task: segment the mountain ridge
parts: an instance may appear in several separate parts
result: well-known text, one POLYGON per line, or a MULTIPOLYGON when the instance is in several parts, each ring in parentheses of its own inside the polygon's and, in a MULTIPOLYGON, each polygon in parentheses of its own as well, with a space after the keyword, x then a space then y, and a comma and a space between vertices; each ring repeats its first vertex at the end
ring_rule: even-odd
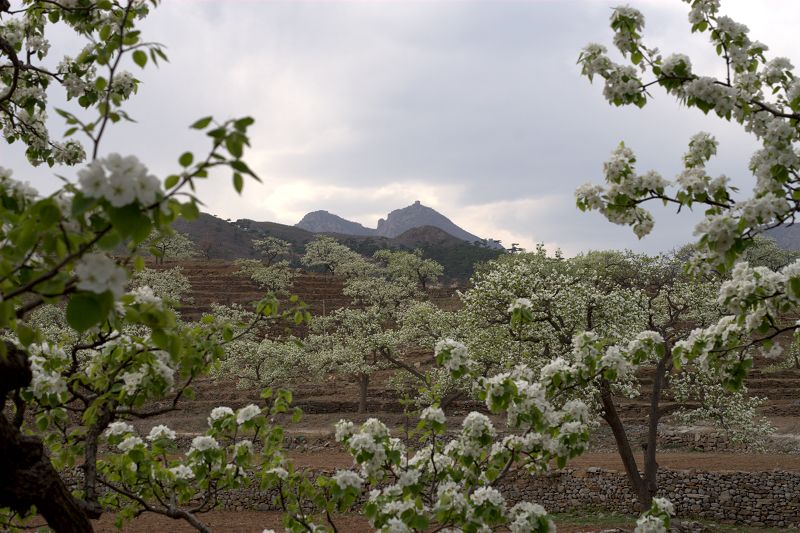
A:
POLYGON ((348 235, 368 236, 377 234, 376 230, 371 228, 367 228, 360 224, 343 218, 325 210, 316 210, 308 213, 294 226, 315 233, 336 233, 348 235))
POLYGON ((376 228, 369 228, 324 210, 319 210, 308 213, 294 226, 315 233, 337 233, 346 235, 365 236, 374 236, 392 238, 399 236, 411 229, 428 226, 437 228, 456 238, 469 243, 478 243, 490 248, 501 249, 499 242, 491 239, 483 239, 461 228, 444 215, 432 208, 422 205, 418 199, 411 205, 391 211, 386 218, 379 219, 376 228))
MULTIPOLYGON (((299 257, 305 252, 305 246, 317 237, 316 233, 294 226, 271 222, 242 219, 234 221, 201 212, 197 219, 190 221, 181 218, 173 224, 175 230, 188 236, 198 247, 201 257, 208 259, 236 260, 259 257, 253 246, 253 240, 273 236, 291 243, 292 252, 289 258, 293 266, 300 266, 299 257)), ((381 249, 410 250, 421 249, 424 257, 437 260, 445 267, 444 278, 464 283, 471 276, 476 264, 493 259, 501 255, 502 251, 468 243, 436 227, 426 226, 412 229, 393 238, 371 235, 350 235, 328 232, 330 236, 368 258, 381 249)))

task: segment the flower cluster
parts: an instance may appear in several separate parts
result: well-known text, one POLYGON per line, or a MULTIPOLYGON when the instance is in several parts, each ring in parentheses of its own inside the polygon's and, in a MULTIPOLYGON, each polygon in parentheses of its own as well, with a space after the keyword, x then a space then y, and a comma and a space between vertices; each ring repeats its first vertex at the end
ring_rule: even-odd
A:
POLYGON ((467 371, 469 361, 466 347, 463 343, 450 339, 445 339, 438 342, 435 347, 435 355, 439 364, 449 371, 455 373, 467 371))
POLYGON ((67 391, 67 384, 62 373, 62 367, 68 360, 67 356, 63 349, 48 343, 40 343, 29 346, 29 358, 32 374, 30 388, 34 396, 39 399, 52 398, 56 400, 62 399, 67 391))
POLYGON ((94 160, 85 168, 78 172, 80 189, 87 197, 107 200, 113 207, 122 207, 138 201, 142 206, 151 206, 162 194, 160 181, 155 176, 148 174, 147 168, 134 156, 123 157, 118 154, 110 154, 107 158, 94 160))
POLYGON ((109 291, 117 298, 124 293, 127 280, 127 275, 124 269, 116 264, 113 260, 103 253, 91 253, 83 256, 76 264, 74 270, 75 274, 78 279, 77 288, 83 290, 100 294, 109 291))

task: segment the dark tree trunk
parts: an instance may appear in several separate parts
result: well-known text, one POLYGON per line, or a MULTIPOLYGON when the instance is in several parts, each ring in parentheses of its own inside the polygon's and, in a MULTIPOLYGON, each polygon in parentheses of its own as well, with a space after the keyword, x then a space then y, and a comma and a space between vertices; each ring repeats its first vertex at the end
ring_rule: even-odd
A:
MULTIPOLYGON (((94 531, 80 501, 73 497, 45 454, 42 442, 38 437, 22 435, 18 428, 9 422, 4 414, 0 414, 0 497, 0 506, 7 507, 24 516, 34 504, 52 529, 60 533, 80 533, 94 531)), ((28 385, 32 377, 27 355, 9 343, 5 343, 5 356, 0 357, 0 398, 4 405, 9 392, 28 385)))
POLYGON ((665 353, 657 365, 651 393, 648 421, 648 429, 647 440, 643 450, 644 460, 644 479, 649 498, 647 504, 649 509, 653 497, 657 494, 658 488, 657 480, 658 466, 656 458, 658 440, 658 427, 661 416, 660 403, 665 383, 666 374, 668 369, 668 363, 671 359, 671 350, 666 346, 665 353))
POLYGON ((601 380, 600 393, 603 409, 603 417, 611 429, 630 484, 637 497, 642 511, 649 509, 652 503, 653 497, 657 495, 658 489, 657 475, 659 467, 656 459, 658 439, 658 427, 662 413, 660 403, 665 384, 669 361, 672 357, 670 347, 666 346, 665 353, 656 366, 650 398, 646 440, 642 445, 644 470, 643 474, 639 472, 631 446, 624 427, 614 404, 609 382, 605 380, 601 380))
POLYGON ((603 418, 609 426, 615 439, 620 457, 630 484, 636 496, 642 510, 649 508, 652 496, 648 494, 646 484, 639 471, 630 442, 613 400, 609 382, 603 378, 600 385, 600 394, 603 407, 603 418))

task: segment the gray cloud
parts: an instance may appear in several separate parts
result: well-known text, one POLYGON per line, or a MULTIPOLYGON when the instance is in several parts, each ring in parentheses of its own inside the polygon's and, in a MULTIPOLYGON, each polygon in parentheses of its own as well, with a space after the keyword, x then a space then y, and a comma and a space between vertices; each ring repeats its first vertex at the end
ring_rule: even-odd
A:
MULTIPOLYGON (((138 153, 161 175, 174 170, 175 157, 185 149, 201 150, 206 142, 185 127, 199 116, 251 114, 256 118, 251 161, 266 181, 263 185, 248 184, 242 199, 217 180, 199 188, 211 211, 225 217, 267 219, 293 224, 309 209, 327 209, 370 226, 388 211, 418 199, 438 209, 470 231, 528 245, 540 240, 573 253, 585 248, 626 247, 655 251, 689 240, 696 217, 676 217, 659 210, 655 234, 639 243, 628 229, 613 226, 597 216, 577 213, 571 192, 584 181, 599 181, 603 161, 621 139, 636 149, 642 169, 656 168, 668 177, 677 171, 688 137, 701 129, 716 134, 723 145, 712 170, 730 175, 736 183, 748 189, 747 161, 754 140, 722 121, 683 109, 663 94, 643 110, 610 108, 602 97, 602 87, 581 78, 575 62, 579 49, 589 41, 611 43, 607 20, 613 1, 551 1, 419 2, 165 2, 145 25, 145 34, 168 45, 171 64, 141 74, 144 84, 129 110, 141 122, 114 129, 104 150, 138 153)), ((690 53, 699 69, 717 69, 714 53, 701 37, 689 35, 685 3, 649 0, 633 3, 648 16, 647 39, 665 50, 690 53)), ((769 43, 777 53, 794 54, 791 34, 769 31, 800 14, 800 5, 772 0, 758 3, 724 1, 723 9, 751 24, 754 37, 769 43)), ((32 178, 45 188, 54 184, 41 169, 32 178)), ((20 160, 16 152, 9 156, 13 164, 20 160)))

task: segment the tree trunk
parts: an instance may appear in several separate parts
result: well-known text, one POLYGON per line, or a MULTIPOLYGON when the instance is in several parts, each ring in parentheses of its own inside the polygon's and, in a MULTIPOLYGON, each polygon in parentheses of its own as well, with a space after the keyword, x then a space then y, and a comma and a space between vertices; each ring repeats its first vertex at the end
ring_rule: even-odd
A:
POLYGON ((369 374, 359 374, 359 398, 358 413, 362 414, 367 412, 367 402, 369 379, 369 374))
POLYGON ((603 418, 611 429, 617 445, 618 451, 631 487, 636 495, 641 509, 644 510, 650 507, 652 497, 649 493, 645 482, 640 473, 629 441, 624 427, 614 404, 610 388, 610 383, 602 378, 600 385, 600 392, 603 409, 603 418))
POLYGON ((643 448, 644 462, 644 481, 648 496, 647 505, 649 509, 653 497, 657 494, 658 488, 657 478, 658 466, 656 459, 658 433, 657 433, 661 415, 660 404, 668 368, 668 364, 672 357, 671 348, 665 344, 665 352, 657 365, 650 397, 650 404, 648 420, 648 429, 647 440, 643 448))
MULTIPOLYGON (((94 531, 80 501, 73 497, 45 454, 41 438, 30 436, 25 436, 0 412, 0 507, 8 507, 24 517, 34 504, 50 527, 60 533, 81 533, 94 531)), ((0 357, 0 399, 4 406, 8 392, 28 385, 33 377, 26 354, 7 342, 5 346, 5 356, 0 357)))

